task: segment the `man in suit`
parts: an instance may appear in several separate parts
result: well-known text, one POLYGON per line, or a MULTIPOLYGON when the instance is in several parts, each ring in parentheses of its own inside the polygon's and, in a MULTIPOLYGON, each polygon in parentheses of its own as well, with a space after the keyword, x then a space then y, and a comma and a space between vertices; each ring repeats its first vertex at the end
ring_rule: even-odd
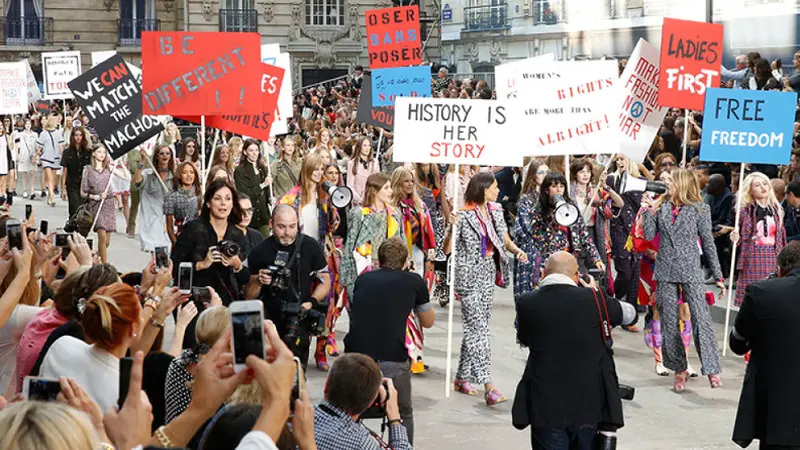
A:
POLYGON ((757 438, 760 442, 759 449, 800 449, 800 428, 797 421, 800 416, 800 361, 797 357, 797 343, 800 339, 800 304, 796 295, 800 288, 800 242, 792 241, 782 249, 777 258, 778 278, 764 280, 749 284, 730 335, 730 349, 739 356, 751 352, 741 392, 732 440, 744 448, 757 438))
POLYGON ((515 396, 512 414, 513 425, 520 430, 531 425, 532 448, 539 450, 589 450, 600 426, 616 429, 624 425, 616 373, 610 349, 612 345, 610 327, 634 323, 637 318, 635 307, 612 297, 606 299, 591 277, 586 281, 580 277, 577 260, 569 253, 559 251, 546 260, 544 277, 537 290, 523 294, 517 298, 518 342, 529 349, 527 364, 515 396))

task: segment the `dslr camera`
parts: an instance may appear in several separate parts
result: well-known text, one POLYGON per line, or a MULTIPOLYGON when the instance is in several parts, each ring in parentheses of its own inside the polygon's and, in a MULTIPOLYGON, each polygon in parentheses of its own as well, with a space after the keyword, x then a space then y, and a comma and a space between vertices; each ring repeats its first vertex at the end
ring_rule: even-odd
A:
POLYGON ((381 419, 386 416, 385 407, 389 400, 390 396, 389 386, 387 381, 383 381, 382 384, 386 393, 386 397, 382 403, 381 400, 380 395, 376 399, 372 406, 369 407, 365 412, 360 415, 360 419, 381 419))
POLYGON ((239 254, 241 249, 240 245, 233 241, 229 240, 224 240, 218 243, 217 249, 220 253, 229 258, 235 256, 239 254))
POLYGON ((318 336, 325 332, 326 314, 313 309, 307 310, 302 307, 300 302, 283 303, 281 313, 286 324, 286 332, 283 337, 284 341, 294 354, 301 337, 307 335, 314 336, 318 336))
POLYGON ((269 287, 276 293, 285 291, 289 288, 291 280, 291 270, 287 265, 289 258, 289 253, 285 251, 278 251, 276 258, 272 265, 269 265, 266 270, 270 273, 272 280, 269 287))

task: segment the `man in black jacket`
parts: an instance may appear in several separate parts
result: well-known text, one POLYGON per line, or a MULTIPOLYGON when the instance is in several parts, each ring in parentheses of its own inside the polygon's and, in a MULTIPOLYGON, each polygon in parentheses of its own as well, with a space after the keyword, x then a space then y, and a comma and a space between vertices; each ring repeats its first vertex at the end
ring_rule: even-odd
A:
POLYGON ((732 440, 744 448, 756 438, 760 441, 760 449, 800 449, 800 429, 797 421, 800 414, 800 361, 797 357, 796 343, 800 340, 800 304, 796 295, 800 288, 800 242, 793 241, 783 248, 778 257, 778 278, 764 280, 749 284, 730 335, 730 349, 739 356, 751 352, 739 401, 732 440))
POLYGON ((546 260, 545 275, 537 290, 524 294, 517 298, 518 342, 529 349, 528 361, 515 395, 512 417, 514 426, 521 430, 530 424, 532 448, 551 450, 590 449, 601 424, 618 428, 624 424, 616 374, 610 351, 611 342, 610 329, 601 324, 613 326, 633 323, 636 319, 636 307, 613 298, 604 298, 590 277, 588 282, 580 278, 578 263, 570 253, 558 252, 546 260))
POLYGON ((789 183, 786 188, 786 195, 783 202, 784 206, 784 223, 787 241, 792 241, 800 239, 800 181, 795 180, 789 183))

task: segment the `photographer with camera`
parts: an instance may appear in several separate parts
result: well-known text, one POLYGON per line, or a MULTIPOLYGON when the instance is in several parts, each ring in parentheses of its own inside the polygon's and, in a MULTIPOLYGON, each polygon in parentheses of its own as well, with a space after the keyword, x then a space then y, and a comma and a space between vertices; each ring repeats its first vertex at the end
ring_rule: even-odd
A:
POLYGON ((298 231, 298 215, 295 209, 285 204, 280 204, 274 209, 270 223, 273 234, 250 253, 245 263, 251 274, 249 282, 245 288, 245 297, 249 299, 260 298, 264 303, 265 316, 274 322, 282 339, 300 360, 304 370, 307 366, 311 336, 317 336, 324 331, 327 303, 322 303, 327 298, 331 285, 327 264, 322 249, 316 240, 298 231))
POLYGON ((638 317, 634 306, 611 297, 606 298, 591 276, 580 277, 577 259, 567 252, 555 252, 545 263, 545 276, 536 290, 517 297, 516 306, 518 323, 517 341, 529 350, 527 364, 517 389, 512 410, 512 424, 519 430, 531 425, 531 442, 534 449, 562 450, 594 448, 591 443, 598 439, 607 440, 602 449, 613 449, 616 445, 616 437, 612 432, 624 425, 619 387, 612 352, 611 327, 636 323, 638 317))
POLYGON ((381 369, 375 361, 366 355, 355 353, 347 353, 338 358, 332 367, 326 381, 324 394, 325 400, 316 407, 314 418, 314 435, 318 450, 379 450, 389 448, 396 450, 411 450, 412 447, 408 440, 406 429, 402 424, 398 404, 398 396, 391 379, 382 378, 381 369), (387 418, 389 433, 389 442, 385 443, 361 422, 361 416, 374 405, 383 409, 387 418))

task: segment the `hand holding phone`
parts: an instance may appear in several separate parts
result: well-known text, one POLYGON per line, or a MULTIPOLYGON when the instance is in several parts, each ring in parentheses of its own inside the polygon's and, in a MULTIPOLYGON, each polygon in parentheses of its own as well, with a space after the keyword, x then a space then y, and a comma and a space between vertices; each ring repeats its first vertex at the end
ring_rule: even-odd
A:
POLYGON ((193 271, 192 263, 184 262, 179 265, 178 280, 178 285, 179 289, 182 294, 191 294, 192 281, 193 271))
POLYGON ((23 389, 22 393, 25 400, 42 401, 55 401, 57 396, 61 391, 60 380, 47 378, 26 376, 23 382, 23 389))
POLYGON ((128 393, 130 382, 131 372, 133 364, 133 358, 129 357, 124 357, 119 360, 119 385, 118 408, 122 409, 124 403, 128 393))
POLYGON ((21 252, 23 251, 23 240, 22 225, 20 221, 16 219, 8 219, 6 222, 6 234, 8 241, 8 249, 10 250, 14 248, 21 252))
POLYGON ((244 369, 247 356, 254 355, 265 360, 264 312, 262 300, 244 300, 242 301, 235 301, 229 305, 231 318, 232 340, 231 340, 234 365, 234 370, 238 372, 244 369))

